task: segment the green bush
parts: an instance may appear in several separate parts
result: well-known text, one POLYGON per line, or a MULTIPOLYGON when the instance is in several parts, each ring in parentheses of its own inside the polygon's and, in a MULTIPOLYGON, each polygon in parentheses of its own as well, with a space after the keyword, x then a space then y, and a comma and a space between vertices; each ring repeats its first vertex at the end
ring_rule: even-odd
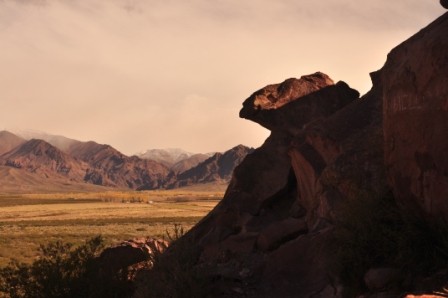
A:
POLYGON ((100 235, 89 240, 84 244, 76 247, 69 243, 63 243, 59 241, 40 247, 39 252, 41 256, 31 264, 20 263, 13 261, 7 267, 0 269, 0 291, 12 298, 51 298, 62 297, 66 298, 75 297, 88 297, 92 287, 96 286, 92 282, 95 278, 95 258, 103 248, 103 240, 100 235))
POLYGON ((428 274, 442 268, 446 268, 448 264, 448 225, 444 222, 430 223, 422 219, 407 214, 397 206, 391 194, 381 198, 373 197, 368 197, 355 200, 350 200, 341 206, 337 212, 334 235, 329 246, 332 252, 332 273, 345 287, 350 292, 345 296, 350 296, 366 289, 363 280, 364 275, 368 269, 376 267, 391 267, 401 270, 403 276, 414 277, 423 273, 428 274))

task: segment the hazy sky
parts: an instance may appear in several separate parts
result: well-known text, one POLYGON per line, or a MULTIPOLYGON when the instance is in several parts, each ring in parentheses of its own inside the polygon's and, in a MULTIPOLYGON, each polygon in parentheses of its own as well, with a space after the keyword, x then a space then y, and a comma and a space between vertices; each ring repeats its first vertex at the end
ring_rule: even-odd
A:
POLYGON ((179 147, 194 152, 224 151, 240 143, 251 146, 259 146, 269 133, 255 123, 237 117, 243 100, 263 86, 317 71, 325 72, 336 81, 343 80, 363 94, 371 88, 369 73, 378 69, 384 64, 388 51, 445 12, 437 0, 378 0, 374 1, 342 0, 313 1, 307 0, 46 0, 0 0, 0 130, 33 129, 86 141, 90 140, 110 144, 128 155, 149 148, 179 147))

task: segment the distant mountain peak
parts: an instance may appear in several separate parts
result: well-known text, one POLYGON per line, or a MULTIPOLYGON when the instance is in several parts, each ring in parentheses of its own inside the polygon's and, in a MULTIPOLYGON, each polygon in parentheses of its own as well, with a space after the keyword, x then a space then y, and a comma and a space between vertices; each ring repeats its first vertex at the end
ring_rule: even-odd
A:
POLYGON ((153 160, 161 163, 169 167, 170 167, 179 162, 186 159, 196 154, 184 150, 179 148, 166 148, 164 149, 149 149, 138 155, 139 158, 153 160))

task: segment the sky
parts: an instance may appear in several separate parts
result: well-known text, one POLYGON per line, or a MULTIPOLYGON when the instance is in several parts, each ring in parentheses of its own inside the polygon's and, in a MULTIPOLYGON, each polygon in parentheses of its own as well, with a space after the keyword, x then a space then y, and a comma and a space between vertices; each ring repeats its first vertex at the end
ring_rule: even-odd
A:
POLYGON ((242 102, 254 92, 267 85, 319 71, 326 73, 335 81, 343 80, 364 95, 371 87, 369 73, 382 67, 390 50, 445 12, 437 0, 378 0, 374 1, 344 0, 311 1, 304 0, 0 0, 0 130, 24 130, 31 129, 84 141, 92 140, 111 145, 128 155, 154 148, 182 148, 191 152, 225 151, 240 143, 258 148, 270 133, 257 124, 238 117, 242 102))

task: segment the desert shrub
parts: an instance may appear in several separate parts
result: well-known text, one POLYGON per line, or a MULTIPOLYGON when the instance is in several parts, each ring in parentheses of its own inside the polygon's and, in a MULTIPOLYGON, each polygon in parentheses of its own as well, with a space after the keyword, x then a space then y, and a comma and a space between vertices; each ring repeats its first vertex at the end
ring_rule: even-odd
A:
POLYGON ((13 298, 30 297, 36 298, 69 297, 89 297, 89 293, 94 279, 95 269, 95 258, 103 247, 103 240, 100 235, 89 240, 84 244, 76 247, 69 243, 63 243, 59 241, 40 246, 39 253, 40 257, 31 264, 26 264, 13 261, 5 268, 0 269, 0 291, 13 298))
POLYGON ((403 271, 403 275, 417 275, 423 272, 430 273, 448 265, 448 225, 444 222, 436 222, 430 223, 422 219, 407 214, 396 205, 394 197, 390 194, 383 197, 369 197, 348 201, 338 209, 334 235, 329 246, 332 256, 332 273, 350 292, 347 296, 364 289, 363 278, 367 270, 374 267, 392 267, 403 271))

